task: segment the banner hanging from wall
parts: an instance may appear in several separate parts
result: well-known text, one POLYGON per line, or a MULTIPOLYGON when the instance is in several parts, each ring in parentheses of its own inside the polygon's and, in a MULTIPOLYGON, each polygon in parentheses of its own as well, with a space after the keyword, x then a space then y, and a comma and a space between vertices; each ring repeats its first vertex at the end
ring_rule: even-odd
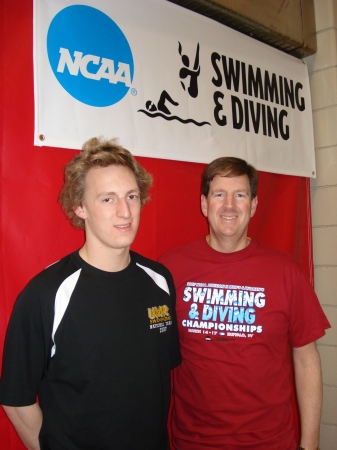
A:
POLYGON ((94 0, 34 0, 34 29, 35 145, 80 149, 84 141, 93 136, 117 137, 122 145, 136 155, 157 158, 207 163, 220 156, 236 156, 246 159, 262 171, 309 177, 315 176, 315 165, 312 118, 308 71, 303 62, 226 27, 214 21, 164 0, 122 0, 118 1, 94 0))

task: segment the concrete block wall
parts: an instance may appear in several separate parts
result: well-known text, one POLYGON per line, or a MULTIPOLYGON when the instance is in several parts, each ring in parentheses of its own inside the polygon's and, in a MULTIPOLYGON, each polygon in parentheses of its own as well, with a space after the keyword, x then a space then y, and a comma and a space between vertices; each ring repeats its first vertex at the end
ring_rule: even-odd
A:
POLYGON ((321 435, 320 446, 321 450, 337 450, 337 0, 314 0, 317 38, 317 53, 305 59, 309 70, 312 100, 316 161, 316 179, 312 179, 311 186, 315 280, 315 290, 332 327, 322 339, 318 341, 318 348, 321 356, 323 373, 323 410, 321 424, 321 435))

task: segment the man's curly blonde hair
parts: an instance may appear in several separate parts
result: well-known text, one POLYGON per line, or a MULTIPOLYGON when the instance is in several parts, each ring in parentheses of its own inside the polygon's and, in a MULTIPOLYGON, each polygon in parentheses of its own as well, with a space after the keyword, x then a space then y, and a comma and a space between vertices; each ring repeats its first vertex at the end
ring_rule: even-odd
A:
POLYGON ((84 220, 76 215, 75 210, 78 206, 82 206, 84 196, 85 182, 86 175, 91 168, 98 167, 107 167, 111 165, 118 165, 127 167, 134 173, 140 192, 140 199, 142 208, 149 200, 149 190, 152 184, 152 176, 138 163, 130 152, 118 144, 117 139, 113 139, 107 140, 101 137, 94 137, 84 143, 81 152, 75 155, 71 161, 65 166, 64 173, 64 184, 60 192, 59 198, 59 202, 67 216, 71 221, 74 227, 84 229, 84 220))

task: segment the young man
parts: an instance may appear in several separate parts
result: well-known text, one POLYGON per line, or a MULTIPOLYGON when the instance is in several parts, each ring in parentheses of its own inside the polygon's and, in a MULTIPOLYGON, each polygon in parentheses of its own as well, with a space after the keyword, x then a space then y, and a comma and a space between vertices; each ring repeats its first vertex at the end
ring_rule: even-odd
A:
POLYGON ((288 256, 247 237, 248 224, 257 207, 257 172, 252 166, 237 157, 218 158, 205 168, 202 177, 201 208, 209 223, 209 235, 167 252, 160 260, 172 271, 177 291, 177 315, 183 362, 174 372, 173 442, 178 450, 294 450, 298 448, 294 426, 292 398, 292 374, 288 343, 292 347, 298 400, 301 419, 301 447, 310 450, 317 450, 319 443, 319 425, 321 412, 322 390, 320 358, 314 341, 323 336, 329 325, 312 288, 300 267, 288 256))
POLYGON ((85 228, 86 240, 82 248, 50 266, 34 278, 21 293, 15 305, 7 332, 0 389, 0 402, 27 449, 37 450, 132 449, 161 450, 168 449, 167 419, 170 396, 170 369, 180 364, 180 358, 175 313, 175 291, 170 273, 161 265, 129 250, 136 234, 142 206, 149 200, 148 191, 152 182, 151 176, 139 165, 130 153, 115 142, 94 138, 83 145, 83 151, 75 156, 65 167, 65 182, 60 195, 60 203, 75 227, 85 228))

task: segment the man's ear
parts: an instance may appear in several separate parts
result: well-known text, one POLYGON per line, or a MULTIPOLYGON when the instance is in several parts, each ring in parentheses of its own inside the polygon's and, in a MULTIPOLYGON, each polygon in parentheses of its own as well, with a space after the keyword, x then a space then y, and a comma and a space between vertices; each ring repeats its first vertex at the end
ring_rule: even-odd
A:
POLYGON ((258 198, 256 195, 256 197, 252 199, 251 212, 251 217, 253 217, 256 211, 258 203, 258 198))
POLYGON ((84 207, 81 205, 79 205, 74 208, 74 210, 75 214, 79 217, 83 219, 86 219, 87 216, 86 215, 84 207))
POLYGON ((207 199, 205 196, 205 195, 202 194, 201 197, 201 210, 204 216, 207 217, 208 210, 208 206, 207 199))

